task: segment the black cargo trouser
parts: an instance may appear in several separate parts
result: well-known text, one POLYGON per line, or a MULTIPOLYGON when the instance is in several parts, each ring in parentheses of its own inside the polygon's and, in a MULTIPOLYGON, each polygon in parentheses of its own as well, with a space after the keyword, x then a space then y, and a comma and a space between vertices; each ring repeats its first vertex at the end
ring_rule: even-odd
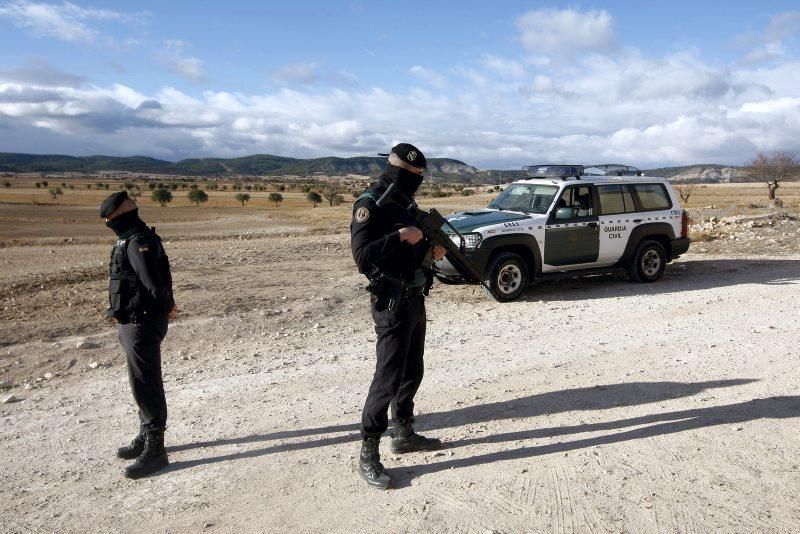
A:
POLYGON ((165 429, 167 419, 167 408, 162 376, 160 345, 166 334, 168 322, 167 316, 150 319, 149 323, 140 324, 130 323, 118 325, 118 337, 126 354, 129 380, 134 399, 138 407, 141 427, 144 431, 165 429))
POLYGON ((383 310, 376 310, 374 296, 371 307, 377 338, 377 359, 375 372, 363 410, 361 432, 363 437, 378 437, 386 431, 388 424, 387 410, 391 404, 393 418, 398 419, 412 418, 414 411, 414 397, 421 383, 424 372, 423 358, 426 329, 426 315, 423 295, 412 295, 402 302, 397 311, 383 310))

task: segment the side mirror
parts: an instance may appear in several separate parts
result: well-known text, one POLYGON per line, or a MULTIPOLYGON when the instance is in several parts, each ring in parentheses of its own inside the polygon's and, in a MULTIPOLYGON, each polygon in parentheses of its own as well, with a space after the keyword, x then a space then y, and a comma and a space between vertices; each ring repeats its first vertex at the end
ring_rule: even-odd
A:
POLYGON ((574 209, 570 207, 562 207, 558 208, 555 214, 555 219, 570 219, 574 217, 574 209))

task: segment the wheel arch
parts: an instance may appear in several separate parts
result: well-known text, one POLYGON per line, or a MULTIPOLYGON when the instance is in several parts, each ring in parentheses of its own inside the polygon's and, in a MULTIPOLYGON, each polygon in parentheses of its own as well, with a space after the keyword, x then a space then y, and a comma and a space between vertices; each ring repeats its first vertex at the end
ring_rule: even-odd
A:
POLYGON ((492 259, 497 255, 504 252, 510 252, 518 254, 527 262, 529 269, 528 275, 530 280, 535 279, 541 271, 541 255, 538 243, 535 237, 529 234, 509 234, 511 235, 493 236, 483 240, 481 247, 487 249, 488 255, 487 267, 490 264, 492 259))
POLYGON ((632 231, 623 254, 618 263, 625 265, 631 261, 637 249, 642 241, 646 239, 655 241, 662 245, 666 253, 667 261, 670 261, 672 257, 672 250, 671 241, 675 238, 673 226, 668 223, 646 223, 638 226, 632 231))

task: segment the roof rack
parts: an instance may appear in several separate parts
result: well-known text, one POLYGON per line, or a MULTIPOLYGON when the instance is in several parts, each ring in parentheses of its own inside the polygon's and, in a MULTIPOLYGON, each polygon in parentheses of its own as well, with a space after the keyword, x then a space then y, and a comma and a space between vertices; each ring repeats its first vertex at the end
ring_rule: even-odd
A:
POLYGON ((595 165, 589 165, 584 170, 584 175, 599 176, 641 176, 645 175, 642 171, 635 167, 621 164, 599 164, 595 165))
POLYGON ((565 164, 544 164, 540 165, 535 165, 525 166, 522 168, 530 177, 537 178, 559 178, 563 180, 570 178, 580 179, 584 172, 584 167, 581 165, 565 164))

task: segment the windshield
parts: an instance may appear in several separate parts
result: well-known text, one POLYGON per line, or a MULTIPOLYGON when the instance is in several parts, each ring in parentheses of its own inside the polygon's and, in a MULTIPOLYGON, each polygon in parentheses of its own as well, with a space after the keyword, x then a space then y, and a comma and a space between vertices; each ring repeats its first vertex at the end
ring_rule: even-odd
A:
POLYGON ((512 184, 499 194, 488 206, 490 208, 536 214, 545 214, 552 202, 555 195, 558 190, 557 186, 526 184, 512 184))

